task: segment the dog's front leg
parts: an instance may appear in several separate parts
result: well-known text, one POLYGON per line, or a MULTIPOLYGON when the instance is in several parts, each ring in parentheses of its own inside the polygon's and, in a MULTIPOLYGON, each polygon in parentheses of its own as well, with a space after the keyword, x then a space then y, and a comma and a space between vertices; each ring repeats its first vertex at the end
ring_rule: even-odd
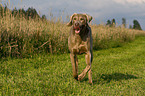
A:
POLYGON ((91 54, 92 53, 88 52, 87 53, 85 56, 87 65, 85 69, 83 71, 78 77, 78 79, 79 81, 83 79, 85 77, 87 72, 88 72, 89 82, 91 84, 92 84, 92 80, 91 69, 91 54))
POLYGON ((78 79, 78 60, 76 56, 77 55, 75 55, 71 53, 70 56, 73 70, 73 76, 77 81, 78 79))

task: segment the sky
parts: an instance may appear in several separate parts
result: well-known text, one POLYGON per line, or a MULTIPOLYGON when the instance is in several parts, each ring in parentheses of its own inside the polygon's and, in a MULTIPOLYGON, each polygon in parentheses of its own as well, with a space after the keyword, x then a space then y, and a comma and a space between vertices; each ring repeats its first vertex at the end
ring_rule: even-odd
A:
POLYGON ((49 18, 52 17, 52 13, 53 15, 53 17, 60 17, 60 16, 66 21, 70 18, 65 18, 69 16, 70 16, 74 13, 86 13, 92 16, 93 17, 93 21, 92 22, 96 24, 104 24, 108 21, 106 20, 111 20, 114 18, 118 24, 119 26, 122 22, 122 18, 125 18, 126 20, 127 25, 133 25, 133 20, 136 19, 140 24, 143 30, 145 30, 145 0, 0 0, 0 3, 9 5, 7 6, 12 9, 16 7, 17 9, 22 8, 27 9, 30 7, 32 7, 36 9, 38 13, 42 15, 46 15, 48 19, 49 18))

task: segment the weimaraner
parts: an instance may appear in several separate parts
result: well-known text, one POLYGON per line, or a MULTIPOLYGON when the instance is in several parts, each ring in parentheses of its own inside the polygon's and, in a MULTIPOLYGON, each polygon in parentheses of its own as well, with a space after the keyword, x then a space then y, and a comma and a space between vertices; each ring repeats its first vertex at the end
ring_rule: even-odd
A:
POLYGON ((93 84, 92 80, 92 76, 91 65, 93 58, 92 47, 93 49, 93 43, 91 29, 88 24, 92 19, 92 16, 90 16, 87 14, 78 14, 74 13, 70 18, 70 20, 68 24, 66 25, 71 26, 70 32, 68 40, 68 46, 70 51, 70 55, 73 71, 73 77, 77 80, 81 81, 85 76, 88 71, 89 84, 93 84), (86 67, 80 75, 78 75, 78 60, 76 55, 79 54, 83 54, 81 53, 85 53, 85 57, 87 65, 86 67))

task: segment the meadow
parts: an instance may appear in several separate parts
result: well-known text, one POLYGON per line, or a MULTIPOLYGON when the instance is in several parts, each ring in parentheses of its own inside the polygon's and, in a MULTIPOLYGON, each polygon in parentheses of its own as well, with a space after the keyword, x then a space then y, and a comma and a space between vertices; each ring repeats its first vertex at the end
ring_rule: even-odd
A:
MULTIPOLYGON (((84 80, 80 82, 75 80, 72 75, 72 68, 70 60, 69 54, 50 55, 51 54, 39 54, 38 56, 34 56, 30 58, 16 59, 8 58, 4 60, 0 61, 1 65, 0 66, 0 94, 3 96, 12 96, 10 95, 19 96, 56 96, 54 95, 61 96, 71 95, 74 96, 78 95, 89 96, 127 96, 145 96, 145 64, 145 48, 144 50, 145 44, 145 37, 138 37, 134 42, 126 44, 124 46, 116 48, 111 48, 92 52, 94 53, 94 59, 92 65, 92 71, 93 85, 89 85, 87 75, 84 80)), ((84 55, 79 55, 79 74, 86 67, 84 55)))
MULTIPOLYGON (((7 11, 6 15, 0 18, 0 68, 0 94, 7 96, 11 95, 20 96, 30 95, 34 96, 43 95, 81 95, 93 95, 91 96, 114 95, 121 96, 123 95, 144 96, 145 92, 144 93, 145 87, 144 88, 145 78, 145 65, 144 67, 145 61, 145 48, 145 31, 141 31, 137 30, 127 29, 119 27, 107 27, 109 26, 90 24, 92 29, 93 39, 93 48, 94 60, 92 66, 93 76, 93 80, 94 86, 90 85, 89 86, 87 76, 83 81, 79 82, 74 80, 72 76, 72 68, 70 60, 67 42, 70 27, 66 27, 66 22, 63 22, 59 17, 58 19, 54 18, 50 20, 42 20, 38 18, 34 19, 27 19, 23 17, 16 17, 12 16, 11 11, 7 11)), ((79 74, 84 69, 86 65, 85 63, 84 54, 79 57, 79 74)))

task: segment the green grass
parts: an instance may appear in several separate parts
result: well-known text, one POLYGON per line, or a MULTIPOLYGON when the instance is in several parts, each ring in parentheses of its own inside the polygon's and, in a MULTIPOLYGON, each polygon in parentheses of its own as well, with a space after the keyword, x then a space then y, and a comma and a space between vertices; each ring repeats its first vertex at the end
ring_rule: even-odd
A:
MULTIPOLYGON (((88 80, 87 75, 84 80, 80 82, 73 79, 72 74, 72 68, 70 60, 69 54, 51 55, 46 55, 38 54, 38 56, 34 56, 30 58, 16 59, 13 58, 1 59, 0 64, 0 94, 4 96, 9 96, 13 95, 18 96, 35 96, 42 95, 40 96, 47 95, 66 95, 66 96, 70 95, 95 96, 132 96, 145 96, 145 85, 144 87, 145 81, 145 37, 138 37, 134 42, 126 44, 124 46, 116 48, 112 48, 104 50, 94 51, 94 59, 92 64, 93 80, 93 86, 88 84, 88 80)), ((79 74, 84 69, 86 65, 85 63, 84 54, 79 57, 79 74)))

